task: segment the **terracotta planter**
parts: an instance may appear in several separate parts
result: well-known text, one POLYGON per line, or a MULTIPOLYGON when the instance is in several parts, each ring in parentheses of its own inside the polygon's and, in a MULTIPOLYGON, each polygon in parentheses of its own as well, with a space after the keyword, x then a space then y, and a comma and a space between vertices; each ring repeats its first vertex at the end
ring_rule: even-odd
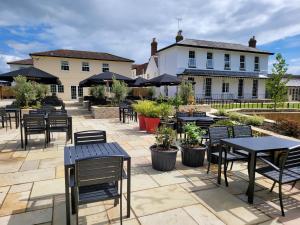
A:
POLYGON ((155 118, 145 117, 146 131, 149 133, 153 133, 151 134, 155 133, 159 125, 160 121, 160 119, 159 118, 155 118))
POLYGON ((146 130, 145 116, 143 115, 138 115, 139 125, 139 129, 142 130, 146 130))
POLYGON ((150 147, 151 153, 152 165, 153 169, 161 171, 170 171, 174 169, 175 168, 177 152, 178 151, 177 147, 173 146, 167 151, 162 151, 157 148, 159 146, 155 145, 153 145, 150 147))

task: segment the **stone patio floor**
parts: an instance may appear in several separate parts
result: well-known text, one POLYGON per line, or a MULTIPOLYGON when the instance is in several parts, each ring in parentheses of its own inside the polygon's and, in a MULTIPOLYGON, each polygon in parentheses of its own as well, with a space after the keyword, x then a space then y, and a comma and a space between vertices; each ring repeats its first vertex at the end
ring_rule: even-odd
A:
MULTIPOLYGON (((272 182, 257 175, 256 183, 255 202, 252 206, 246 202, 247 174, 246 163, 235 163, 233 169, 229 174, 229 187, 225 187, 224 183, 219 186, 216 182, 216 166, 210 174, 206 175, 206 166, 198 168, 190 168, 182 165, 180 155, 178 154, 176 169, 170 172, 160 172, 152 170, 149 147, 154 141, 154 136, 139 131, 136 123, 122 124, 116 119, 93 119, 87 114, 73 116, 73 132, 91 129, 102 129, 107 131, 108 141, 116 141, 132 156, 132 192, 131 219, 124 218, 124 225, 154 225, 158 224, 165 225, 227 224, 237 225, 242 224, 300 224, 300 184, 291 190, 289 185, 284 186, 284 203, 286 211, 286 217, 281 217, 277 191, 276 187, 273 193, 268 192, 272 182)), ((55 134, 51 145, 44 150, 42 136, 31 136, 29 151, 25 151, 20 148, 20 134, 18 129, 7 130, 0 128, 0 221, 0 225, 28 225, 32 224, 55 225, 65 225, 64 177, 63 162, 63 151, 65 144, 65 134, 55 134)), ((101 203, 90 204, 80 208, 80 224, 119 224, 119 207, 113 207, 113 201, 108 201, 101 203)), ((126 215, 126 205, 124 200, 124 210, 122 215, 126 215)), ((72 224, 75 224, 75 218, 72 218, 72 224)))

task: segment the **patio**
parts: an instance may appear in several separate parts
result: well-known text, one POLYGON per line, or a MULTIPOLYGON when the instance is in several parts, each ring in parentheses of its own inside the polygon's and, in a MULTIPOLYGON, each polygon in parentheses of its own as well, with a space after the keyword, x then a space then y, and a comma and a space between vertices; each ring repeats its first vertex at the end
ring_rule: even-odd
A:
MULTIPOLYGON (((249 206, 245 193, 248 183, 247 167, 246 163, 235 163, 232 171, 228 171, 229 187, 226 187, 223 180, 221 185, 217 185, 217 165, 212 166, 212 172, 206 175, 206 166, 197 168, 190 168, 182 165, 180 154, 178 154, 176 169, 170 172, 160 172, 152 169, 149 147, 154 143, 154 135, 147 134, 138 130, 137 122, 122 123, 117 119, 93 119, 86 112, 73 114, 73 132, 84 130, 98 129, 107 131, 108 142, 116 141, 123 147, 132 158, 131 211, 131 218, 124 218, 124 224, 131 225, 140 224, 144 225, 157 224, 169 225, 221 224, 300 224, 300 184, 291 190, 289 185, 284 185, 284 201, 286 213, 286 217, 281 217, 277 188, 272 193, 268 192, 273 182, 256 174, 256 184, 254 204, 249 206)), ((53 225, 65 224, 64 170, 63 153, 65 142, 65 134, 54 134, 54 141, 44 150, 43 145, 43 137, 37 139, 35 135, 31 140, 27 151, 21 150, 20 135, 19 130, 13 129, 0 129, 0 207, 0 225, 34 224, 53 225)), ((80 208, 79 217, 80 224, 119 224, 119 207, 113 207, 113 201, 107 201, 103 203, 90 204, 80 208)), ((126 196, 126 180, 123 193, 124 199, 126 196)), ((71 223, 75 224, 74 216, 71 223)), ((126 208, 124 203, 124 216, 126 208)))

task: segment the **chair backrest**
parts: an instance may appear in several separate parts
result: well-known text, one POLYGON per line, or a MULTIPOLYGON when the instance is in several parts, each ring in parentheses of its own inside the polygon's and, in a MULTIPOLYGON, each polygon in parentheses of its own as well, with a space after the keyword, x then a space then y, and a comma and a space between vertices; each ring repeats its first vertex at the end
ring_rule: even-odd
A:
POLYGON ((55 114, 50 113, 48 116, 48 124, 50 128, 51 128, 58 127, 56 128, 62 127, 60 128, 64 127, 64 128, 68 126, 68 118, 67 114, 57 114, 53 113, 55 114))
POLYGON ((279 165, 281 168, 282 169, 289 169, 294 167, 298 167, 299 168, 298 172, 300 175, 300 146, 298 146, 296 147, 291 149, 287 151, 282 151, 279 156, 279 165))
POLYGON ((189 113, 187 112, 176 112, 176 117, 189 117, 189 113))
POLYGON ((0 110, 0 115, 1 117, 6 115, 6 111, 5 108, 1 107, 0 110))
POLYGON ((76 186, 80 187, 100 184, 116 182, 122 180, 123 162, 123 156, 105 156, 107 157, 90 158, 86 159, 76 160, 75 165, 76 186))
POLYGON ((247 125, 235 125, 237 126, 233 126, 232 129, 233 133, 233 137, 239 138, 240 137, 251 137, 253 136, 252 131, 252 130, 251 126, 247 125))
POLYGON ((75 146, 78 145, 90 144, 105 143, 107 142, 106 135, 106 131, 96 130, 86 130, 88 131, 83 131, 74 133, 75 146))
POLYGON ((45 112, 50 113, 51 111, 55 111, 56 109, 54 106, 50 105, 43 105, 42 108, 42 110, 47 111, 45 112))
POLYGON ((24 128, 27 129, 42 129, 46 127, 46 125, 44 115, 36 114, 31 115, 29 114, 24 114, 23 118, 24 122, 24 128))
POLYGON ((196 125, 201 128, 204 129, 206 129, 211 126, 214 122, 215 121, 196 121, 196 125))
POLYGON ((229 138, 229 132, 228 127, 224 126, 217 126, 213 127, 209 127, 208 129, 209 133, 209 141, 210 145, 215 145, 220 144, 220 140, 222 139, 229 138))
POLYGON ((60 109, 56 110, 53 110, 49 112, 49 114, 54 115, 60 114, 58 115, 63 114, 67 114, 67 111, 64 109, 60 109))
POLYGON ((193 117, 205 117, 206 116, 206 112, 193 112, 192 116, 193 114, 193 117))
POLYGON ((46 111, 42 109, 38 109, 34 110, 29 110, 29 114, 32 115, 45 115, 46 113, 46 111))

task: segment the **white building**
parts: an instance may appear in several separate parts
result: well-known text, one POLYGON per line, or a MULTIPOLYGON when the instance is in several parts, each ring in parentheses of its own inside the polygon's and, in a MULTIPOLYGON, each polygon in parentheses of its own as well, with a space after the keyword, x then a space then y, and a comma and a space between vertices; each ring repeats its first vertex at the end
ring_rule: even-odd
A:
MULTIPOLYGON (((268 58, 272 53, 256 48, 256 42, 255 37, 251 38, 248 46, 239 44, 199 40, 189 39, 184 39, 180 30, 176 37, 176 42, 157 51, 156 55, 158 58, 158 67, 159 75, 166 73, 176 76, 182 77, 182 79, 190 80, 194 81, 195 97, 199 99, 265 99, 265 82, 267 78, 268 68, 268 58)), ((169 95, 175 94, 176 88, 170 86, 169 95)))

